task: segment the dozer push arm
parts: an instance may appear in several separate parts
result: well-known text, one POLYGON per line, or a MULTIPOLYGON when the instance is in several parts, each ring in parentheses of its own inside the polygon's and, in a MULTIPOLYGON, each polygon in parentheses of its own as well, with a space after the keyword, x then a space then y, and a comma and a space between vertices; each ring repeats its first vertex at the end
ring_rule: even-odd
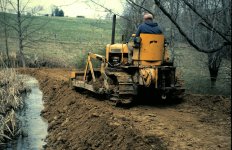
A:
POLYGON ((88 55, 88 57, 95 59, 97 59, 101 61, 104 61, 105 63, 105 57, 101 55, 97 54, 96 54, 89 52, 88 55))
POLYGON ((96 54, 89 52, 88 55, 87 61, 84 73, 84 81, 86 81, 86 77, 88 69, 90 69, 93 81, 94 83, 96 80, 94 73, 93 65, 92 64, 91 59, 96 59, 101 61, 102 62, 101 65, 101 72, 103 71, 106 65, 105 64, 106 60, 104 56, 97 54, 96 54))

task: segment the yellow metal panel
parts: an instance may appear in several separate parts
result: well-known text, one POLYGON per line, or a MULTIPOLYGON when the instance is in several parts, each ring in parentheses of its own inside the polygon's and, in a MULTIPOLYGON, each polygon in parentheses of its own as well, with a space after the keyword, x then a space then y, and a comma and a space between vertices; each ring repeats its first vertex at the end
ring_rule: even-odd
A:
POLYGON ((122 58, 121 59, 123 64, 124 64, 128 61, 127 58, 124 57, 123 59, 124 54, 127 54, 128 52, 128 48, 127 44, 115 44, 109 45, 109 43, 106 47, 106 60, 109 61, 109 53, 114 52, 121 53, 122 55, 121 54, 122 58))
POLYGON ((70 78, 72 79, 76 78, 76 76, 77 72, 73 72, 73 70, 70 74, 70 78))
POLYGON ((137 49, 134 50, 133 55, 133 59, 136 60, 140 59, 140 60, 157 61, 162 61, 163 57, 164 41, 164 35, 160 34, 142 34, 140 35, 141 39, 140 58, 139 57, 139 50, 137 49))
MULTIPOLYGON (((128 53, 128 48, 126 44, 114 44, 109 46, 109 51, 107 52, 111 52, 111 50, 118 49, 122 52, 120 53, 128 53)), ((108 45, 107 44, 107 46, 108 46, 108 45)))
POLYGON ((109 53, 110 49, 110 45, 109 43, 106 47, 106 60, 108 63, 109 59, 109 53))
POLYGON ((128 48, 127 44, 123 44, 123 53, 128 53, 128 48))
POLYGON ((134 60, 138 60, 139 58, 139 54, 138 56, 139 52, 139 49, 134 48, 133 50, 133 54, 132 59, 134 60))
POLYGON ((162 62, 163 61, 141 61, 135 60, 134 63, 136 65, 141 64, 139 65, 146 66, 160 66, 162 62))

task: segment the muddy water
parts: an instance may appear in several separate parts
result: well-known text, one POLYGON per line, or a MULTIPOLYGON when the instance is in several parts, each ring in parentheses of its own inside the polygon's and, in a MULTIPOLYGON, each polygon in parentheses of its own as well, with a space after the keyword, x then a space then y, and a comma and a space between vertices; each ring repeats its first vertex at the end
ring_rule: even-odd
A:
POLYGON ((20 112, 18 113, 19 117, 22 122, 22 135, 13 144, 11 143, 9 148, 6 149, 11 150, 25 150, 29 149, 38 150, 43 149, 43 146, 46 145, 45 139, 47 134, 47 127, 48 127, 47 123, 40 115, 41 110, 43 110, 44 106, 43 107, 42 95, 43 95, 39 88, 38 81, 35 79, 31 77, 27 77, 27 79, 25 83, 31 90, 31 92, 26 95, 25 94, 24 100, 25 104, 24 109, 20 112))

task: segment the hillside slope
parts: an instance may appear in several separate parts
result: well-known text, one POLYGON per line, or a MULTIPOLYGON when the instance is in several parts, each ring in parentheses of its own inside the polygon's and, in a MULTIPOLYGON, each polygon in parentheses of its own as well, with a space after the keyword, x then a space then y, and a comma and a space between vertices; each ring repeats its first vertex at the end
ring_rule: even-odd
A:
MULTIPOLYGON (((104 49, 106 45, 110 43, 111 39, 111 29, 112 25, 111 20, 107 20, 82 18, 54 17, 48 17, 44 16, 40 17, 36 16, 32 16, 30 19, 26 19, 23 26, 25 26, 32 20, 30 26, 25 33, 34 33, 25 39, 24 44, 26 44, 24 52, 28 63, 33 65, 37 60, 37 64, 50 66, 49 65, 50 62, 52 66, 83 66, 83 57, 90 51, 99 53, 104 54, 104 49), (42 64, 43 62, 48 64, 42 64)), ((17 52, 17 47, 18 45, 16 32, 9 27, 9 49, 10 53, 17 52)), ((2 48, 2 52, 5 48, 3 29, 0 27, 0 45, 0 51, 2 48)), ((8 14, 8 18, 11 25, 16 26, 15 22, 12 20, 16 19, 16 15, 8 14)), ((118 33, 116 37, 116 41, 121 41, 120 29, 121 28, 117 27, 116 33, 118 33)), ((0 12, 0 17, 2 15, 0 12)))

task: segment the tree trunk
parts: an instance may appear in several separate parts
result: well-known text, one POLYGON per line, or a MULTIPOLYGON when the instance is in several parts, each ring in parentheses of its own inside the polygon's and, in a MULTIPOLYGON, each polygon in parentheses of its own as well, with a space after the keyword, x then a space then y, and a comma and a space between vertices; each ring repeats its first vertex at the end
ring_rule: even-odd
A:
POLYGON ((222 3, 223 13, 223 21, 225 25, 228 25, 227 15, 226 6, 226 2, 227 1, 223 0, 220 2, 222 3))
POLYGON ((18 25, 18 36, 19 48, 19 52, 21 64, 24 69, 26 67, 25 58, 23 52, 23 42, 22 29, 21 14, 20 9, 20 5, 19 0, 17 0, 17 19, 18 23, 17 21, 18 25))
POLYGON ((10 63, 9 52, 8 39, 7 28, 5 25, 4 30, 4 32, 5 36, 4 34, 5 38, 5 45, 7 60, 7 66, 9 67, 12 65, 10 63))
POLYGON ((19 53, 22 67, 25 68, 26 67, 25 58, 23 52, 23 50, 22 39, 19 39, 19 53))
MULTIPOLYGON (((4 24, 4 29, 5 43, 5 47, 7 59, 7 67, 10 67, 11 66, 10 62, 9 53, 8 38, 8 35, 7 26, 8 25, 4 24)), ((6 14, 4 11, 4 21, 6 21, 7 17, 6 19, 6 14)))
POLYGON ((222 59, 221 60, 220 50, 219 52, 211 53, 213 54, 208 54, 208 66, 210 74, 211 83, 211 87, 214 87, 216 85, 216 81, 217 79, 218 73, 222 59))

